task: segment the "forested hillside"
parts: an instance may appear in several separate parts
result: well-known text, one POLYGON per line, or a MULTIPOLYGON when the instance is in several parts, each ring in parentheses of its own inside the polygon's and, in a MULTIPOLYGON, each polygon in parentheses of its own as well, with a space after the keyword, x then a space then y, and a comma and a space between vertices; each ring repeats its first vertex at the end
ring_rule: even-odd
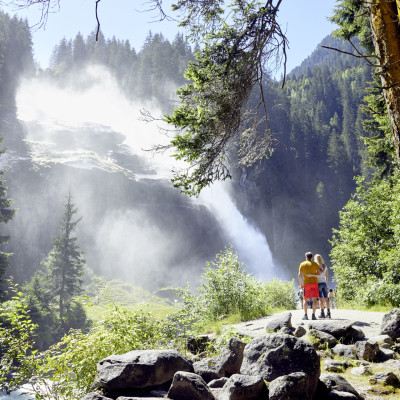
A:
MULTIPOLYGON (((277 141, 271 157, 250 168, 243 168, 237 171, 236 192, 246 215, 251 216, 266 234, 271 248, 278 259, 295 270, 306 249, 328 256, 330 249, 329 240, 338 222, 338 212, 346 203, 355 188, 354 176, 369 173, 365 163, 365 148, 361 137, 369 135, 363 130, 362 121, 365 117, 360 109, 367 84, 371 79, 371 71, 365 63, 354 57, 318 47, 316 51, 299 67, 290 74, 284 89, 280 89, 280 83, 269 79, 266 85, 270 127, 277 141)), ((327 36, 321 44, 340 49, 350 50, 339 40, 327 36)))

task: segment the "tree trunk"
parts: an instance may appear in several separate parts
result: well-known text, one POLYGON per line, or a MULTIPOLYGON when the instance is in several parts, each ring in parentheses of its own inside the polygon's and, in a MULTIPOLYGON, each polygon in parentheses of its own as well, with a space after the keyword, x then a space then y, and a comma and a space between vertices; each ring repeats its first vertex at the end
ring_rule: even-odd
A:
POLYGON ((372 0, 369 2, 370 12, 370 20, 375 50, 380 67, 381 79, 389 116, 392 128, 398 165, 400 168, 400 67, 400 31, 399 26, 400 4, 400 0, 372 0))

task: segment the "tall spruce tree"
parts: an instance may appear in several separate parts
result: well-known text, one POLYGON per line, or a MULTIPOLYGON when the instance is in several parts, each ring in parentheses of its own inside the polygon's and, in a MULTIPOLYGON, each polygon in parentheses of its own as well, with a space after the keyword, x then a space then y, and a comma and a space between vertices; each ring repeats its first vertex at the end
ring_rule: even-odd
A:
POLYGON ((80 293, 81 286, 82 282, 81 277, 84 272, 85 261, 83 258, 83 252, 80 248, 77 242, 77 237, 73 235, 80 218, 74 220, 74 216, 78 211, 72 202, 72 197, 70 192, 67 197, 67 202, 65 206, 65 211, 60 226, 60 235, 53 238, 53 247, 47 258, 42 264, 49 272, 51 282, 50 283, 54 298, 57 303, 60 328, 60 334, 66 333, 67 326, 66 321, 67 316, 73 304, 73 298, 80 293))

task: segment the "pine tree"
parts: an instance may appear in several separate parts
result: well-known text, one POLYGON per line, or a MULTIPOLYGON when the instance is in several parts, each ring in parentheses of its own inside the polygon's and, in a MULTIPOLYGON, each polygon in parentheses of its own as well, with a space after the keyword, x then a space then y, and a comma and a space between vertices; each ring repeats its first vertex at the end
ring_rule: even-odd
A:
POLYGON ((77 238, 73 234, 81 218, 74 220, 74 216, 79 211, 73 206, 71 194, 67 195, 67 202, 65 206, 65 211, 60 226, 60 235, 53 238, 53 247, 46 260, 41 264, 49 271, 50 283, 54 298, 58 306, 58 313, 60 325, 60 334, 66 333, 67 326, 66 321, 69 312, 73 304, 73 298, 80 293, 81 286, 82 282, 81 277, 84 272, 85 261, 83 258, 83 251, 78 247, 77 238))

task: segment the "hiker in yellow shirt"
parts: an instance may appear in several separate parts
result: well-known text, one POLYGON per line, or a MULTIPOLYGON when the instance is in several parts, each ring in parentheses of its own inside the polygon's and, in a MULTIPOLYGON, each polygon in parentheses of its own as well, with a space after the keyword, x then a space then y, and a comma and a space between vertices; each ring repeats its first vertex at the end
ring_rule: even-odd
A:
POLYGON ((304 300, 303 305, 305 314, 302 319, 307 320, 308 319, 307 312, 308 305, 307 304, 307 299, 312 299, 312 319, 315 320, 317 319, 315 313, 317 305, 316 301, 319 296, 318 283, 318 277, 325 269, 325 264, 322 269, 316 262, 312 261, 313 254, 310 252, 305 253, 306 260, 300 264, 298 276, 300 285, 304 290, 304 300))

